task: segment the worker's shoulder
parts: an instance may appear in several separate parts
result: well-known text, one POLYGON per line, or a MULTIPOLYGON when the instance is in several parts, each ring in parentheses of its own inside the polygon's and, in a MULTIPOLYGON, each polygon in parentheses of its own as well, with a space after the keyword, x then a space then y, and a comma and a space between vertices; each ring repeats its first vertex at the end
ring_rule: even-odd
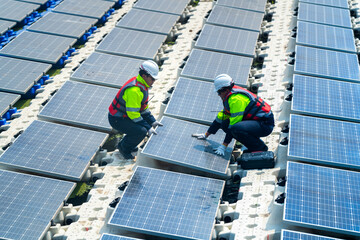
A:
POLYGON ((234 101, 242 101, 249 102, 250 100, 250 98, 244 94, 239 93, 237 94, 232 94, 229 98, 229 100, 234 101))
POLYGON ((125 92, 130 93, 141 93, 140 87, 138 86, 130 86, 132 87, 128 87, 125 91, 125 92))

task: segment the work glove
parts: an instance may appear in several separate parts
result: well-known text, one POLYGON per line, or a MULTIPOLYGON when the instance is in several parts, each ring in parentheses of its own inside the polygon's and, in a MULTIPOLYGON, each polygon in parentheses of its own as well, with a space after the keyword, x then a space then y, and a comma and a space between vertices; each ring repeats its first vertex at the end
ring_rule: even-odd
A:
POLYGON ((152 123, 152 127, 154 127, 154 128, 158 126, 162 126, 164 125, 160 122, 156 121, 152 123))
POLYGON ((154 130, 156 129, 150 128, 147 133, 148 133, 149 136, 153 135, 151 134, 157 135, 157 132, 154 130))
POLYGON ((208 137, 203 133, 201 134, 192 134, 192 137, 194 137, 200 140, 204 140, 208 137))
POLYGON ((224 145, 220 145, 220 146, 214 149, 213 149, 217 155, 224 156, 225 154, 226 148, 228 148, 224 145))

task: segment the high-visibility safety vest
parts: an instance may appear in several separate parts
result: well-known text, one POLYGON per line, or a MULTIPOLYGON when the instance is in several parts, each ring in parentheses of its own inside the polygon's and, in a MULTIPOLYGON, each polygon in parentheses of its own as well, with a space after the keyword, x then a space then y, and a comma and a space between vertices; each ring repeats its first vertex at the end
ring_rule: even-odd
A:
MULTIPOLYGON (((120 89, 112 102, 109 107, 109 111, 111 115, 116 116, 116 115, 124 117, 128 117, 127 115, 127 111, 135 111, 140 113, 141 114, 147 111, 148 111, 148 87, 142 83, 137 80, 137 77, 132 77, 134 78, 129 79, 120 89), (124 99, 123 98, 126 88, 127 89, 134 86, 139 87, 141 92, 143 93, 143 98, 141 101, 141 107, 138 109, 131 108, 133 109, 126 108, 126 103, 124 99)), ((133 119, 135 122, 143 120, 142 119, 141 115, 138 119, 133 119)))
POLYGON ((234 94, 241 94, 246 96, 251 100, 245 109, 245 110, 243 114, 243 120, 253 120, 266 119, 271 113, 271 107, 262 99, 253 93, 243 88, 236 86, 235 85, 232 89, 224 99, 223 103, 224 107, 224 114, 229 115, 231 115, 230 110, 229 103, 228 101, 230 96, 234 94))

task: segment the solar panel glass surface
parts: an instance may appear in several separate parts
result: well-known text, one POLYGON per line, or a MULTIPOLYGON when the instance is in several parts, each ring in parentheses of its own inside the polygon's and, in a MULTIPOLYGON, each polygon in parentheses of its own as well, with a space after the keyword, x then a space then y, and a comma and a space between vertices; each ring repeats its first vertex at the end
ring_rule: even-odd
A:
POLYGON ((247 1, 229 0, 218 0, 216 3, 219 5, 228 6, 230 7, 243 9, 255 11, 263 13, 265 12, 265 9, 267 1, 265 0, 255 0, 247 1))
POLYGON ((21 96, 16 94, 1 92, 0 93, 0 117, 2 117, 10 108, 16 101, 20 99, 21 96))
POLYGON ((184 11, 189 2, 189 0, 169 0, 165 1, 161 0, 154 0, 150 1, 146 0, 139 0, 134 4, 134 8, 144 9, 154 11, 160 12, 169 13, 177 15, 181 15, 184 11))

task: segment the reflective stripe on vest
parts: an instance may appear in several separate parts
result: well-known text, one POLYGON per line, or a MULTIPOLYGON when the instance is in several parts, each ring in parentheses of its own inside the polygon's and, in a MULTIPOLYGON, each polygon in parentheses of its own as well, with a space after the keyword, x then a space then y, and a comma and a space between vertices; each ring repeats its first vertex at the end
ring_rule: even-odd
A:
POLYGON ((236 86, 234 86, 231 91, 225 98, 223 102, 224 108, 224 113, 232 116, 234 114, 230 114, 230 109, 228 101, 229 97, 233 94, 242 94, 246 96, 250 99, 250 101, 243 114, 243 119, 246 120, 257 120, 262 118, 266 118, 270 115, 271 111, 271 107, 262 99, 253 93, 243 88, 236 86))

